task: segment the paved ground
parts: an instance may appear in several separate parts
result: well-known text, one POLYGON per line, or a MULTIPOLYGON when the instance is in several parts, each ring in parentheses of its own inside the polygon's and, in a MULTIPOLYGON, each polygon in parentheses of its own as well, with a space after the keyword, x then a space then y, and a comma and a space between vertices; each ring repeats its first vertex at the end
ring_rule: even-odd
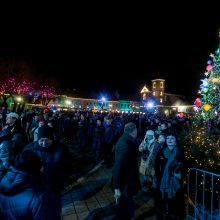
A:
MULTIPOLYGON (((92 220, 105 219, 113 219, 115 212, 115 201, 111 187, 110 188, 111 169, 107 169, 101 165, 97 165, 91 172, 82 178, 78 179, 77 183, 74 183, 68 191, 63 193, 62 200, 62 220, 75 220, 88 219, 92 220)), ((137 209, 136 214, 136 219, 154 219, 148 216, 153 214, 151 212, 153 204, 152 196, 143 193, 135 198, 135 204, 137 209)))
MULTIPOLYGON (((70 148, 71 153, 74 158, 73 163, 73 171, 69 185, 65 189, 62 194, 62 220, 83 220, 81 219, 90 220, 101 220, 109 220, 114 218, 115 212, 115 201, 112 190, 110 186, 110 182, 111 178, 112 168, 107 168, 99 163, 95 162, 92 158, 91 153, 83 154, 75 148, 70 148)), ((152 212, 153 204, 153 200, 152 195, 145 193, 141 193, 135 198, 136 214, 135 220, 155 219, 152 212)))

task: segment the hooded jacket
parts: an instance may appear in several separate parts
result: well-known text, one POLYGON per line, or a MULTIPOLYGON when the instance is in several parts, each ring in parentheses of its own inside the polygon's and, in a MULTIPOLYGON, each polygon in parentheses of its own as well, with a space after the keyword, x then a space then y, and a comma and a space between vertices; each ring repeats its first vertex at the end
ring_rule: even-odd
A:
POLYGON ((10 129, 5 129, 1 131, 0 132, 0 180, 4 174, 5 170, 6 169, 7 169, 13 160, 14 158, 13 149, 13 141, 11 141, 12 135, 10 129))
POLYGON ((9 220, 56 220, 60 219, 60 216, 58 208, 58 201, 52 192, 39 182, 38 178, 26 172, 19 170, 11 165, 9 169, 0 181, 0 219, 9 220))

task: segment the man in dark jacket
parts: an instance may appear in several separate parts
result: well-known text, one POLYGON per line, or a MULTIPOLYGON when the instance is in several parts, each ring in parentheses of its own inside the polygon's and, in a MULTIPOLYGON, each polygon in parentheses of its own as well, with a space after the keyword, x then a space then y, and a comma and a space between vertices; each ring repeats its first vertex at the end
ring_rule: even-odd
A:
POLYGON ((31 151, 26 151, 16 158, 15 165, 10 167, 6 172, 2 179, 0 179, 0 219, 9 220, 45 220, 43 219, 52 220, 59 220, 60 218, 59 202, 56 198, 55 194, 47 188, 41 183, 42 175, 40 171, 42 164, 39 157, 31 151))
POLYGON ((119 139, 116 145, 115 150, 115 162, 113 170, 113 185, 115 193, 116 202, 118 206, 117 211, 117 219, 133 219, 135 211, 133 201, 133 196, 138 193, 138 191, 140 188, 140 184, 137 158, 138 152, 138 147, 136 143, 137 131, 136 124, 130 122, 125 125, 123 135, 119 139))
POLYGON ((63 186, 69 167, 69 160, 67 155, 67 151, 65 145, 64 145, 59 142, 54 141, 54 130, 50 127, 46 125, 38 128, 38 141, 33 142, 27 145, 23 150, 23 151, 30 150, 36 153, 40 158, 43 164, 43 166, 42 170, 45 175, 45 182, 47 186, 51 189, 59 196, 63 186))
POLYGON ((104 158, 104 163, 107 167, 111 167, 113 162, 112 148, 113 146, 114 137, 114 133, 112 123, 112 119, 110 117, 106 117, 105 120, 106 124, 103 138, 103 142, 104 158))

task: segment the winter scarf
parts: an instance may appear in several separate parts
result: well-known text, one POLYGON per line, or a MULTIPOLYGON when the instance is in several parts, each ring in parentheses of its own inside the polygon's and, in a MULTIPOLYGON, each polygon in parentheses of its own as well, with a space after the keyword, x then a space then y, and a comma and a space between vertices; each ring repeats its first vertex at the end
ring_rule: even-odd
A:
POLYGON ((160 187, 161 195, 162 193, 162 198, 164 198, 166 192, 167 194, 169 199, 172 199, 175 195, 177 191, 180 187, 180 183, 178 178, 174 177, 173 173, 172 175, 169 168, 171 163, 175 160, 179 152, 178 151, 177 147, 174 147, 174 148, 171 152, 167 146, 163 151, 164 156, 168 159, 167 163, 166 163, 161 181, 160 187))

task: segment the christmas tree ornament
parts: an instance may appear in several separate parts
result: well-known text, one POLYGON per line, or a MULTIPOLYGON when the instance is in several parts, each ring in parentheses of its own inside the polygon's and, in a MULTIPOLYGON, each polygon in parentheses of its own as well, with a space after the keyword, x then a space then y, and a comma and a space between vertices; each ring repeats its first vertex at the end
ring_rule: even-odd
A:
POLYGON ((204 104, 206 105, 203 105, 203 108, 206 112, 210 110, 211 108, 212 107, 208 104, 204 104))

